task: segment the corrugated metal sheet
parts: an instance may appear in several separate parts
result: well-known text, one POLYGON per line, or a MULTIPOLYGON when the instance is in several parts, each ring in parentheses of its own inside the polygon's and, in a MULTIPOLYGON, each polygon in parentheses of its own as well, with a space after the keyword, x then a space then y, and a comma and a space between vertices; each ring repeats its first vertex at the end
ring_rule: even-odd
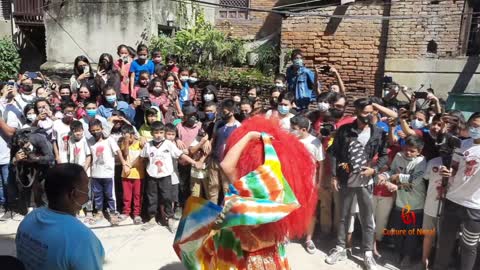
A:
POLYGON ((0 20, 7 20, 11 18, 11 4, 10 0, 0 0, 0 20))

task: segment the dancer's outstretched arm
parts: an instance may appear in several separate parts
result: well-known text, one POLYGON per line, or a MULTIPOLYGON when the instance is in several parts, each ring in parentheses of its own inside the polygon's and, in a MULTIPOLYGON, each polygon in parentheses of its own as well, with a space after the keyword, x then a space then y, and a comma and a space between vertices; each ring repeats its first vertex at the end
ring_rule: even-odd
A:
POLYGON ((261 133, 256 131, 250 131, 235 144, 226 154, 223 160, 220 165, 230 182, 237 180, 237 174, 236 167, 242 153, 245 148, 250 141, 254 139, 261 139, 261 133))

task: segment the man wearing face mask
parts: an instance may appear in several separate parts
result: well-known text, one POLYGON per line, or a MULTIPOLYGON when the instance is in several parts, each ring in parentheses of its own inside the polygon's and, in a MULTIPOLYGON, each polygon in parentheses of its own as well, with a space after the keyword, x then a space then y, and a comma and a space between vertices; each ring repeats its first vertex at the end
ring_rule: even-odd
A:
POLYGON ((362 247, 364 254, 364 262, 365 268, 369 270, 376 269, 376 263, 373 257, 373 247, 374 227, 372 199, 373 185, 373 178, 377 173, 379 169, 386 165, 388 160, 386 148, 386 135, 382 130, 371 124, 373 109, 371 100, 366 98, 359 98, 354 103, 355 111, 357 118, 354 123, 343 125, 336 133, 332 145, 328 150, 330 158, 332 176, 331 180, 333 189, 339 191, 341 208, 340 221, 338 225, 337 244, 326 259, 326 263, 330 264, 334 264, 347 258, 345 243, 348 226, 344 226, 350 217, 350 208, 355 195, 359 206, 362 229, 362 247), (371 164, 374 155, 378 155, 378 160, 375 166, 371 164))
POLYGON ((241 123, 235 119, 234 114, 235 105, 232 99, 223 100, 221 107, 222 115, 222 120, 217 122, 214 127, 212 143, 212 156, 207 165, 208 174, 207 193, 207 197, 212 203, 219 204, 221 203, 220 196, 228 190, 228 182, 223 173, 219 163, 223 160, 225 147, 228 139, 235 129, 242 125, 241 123))
POLYGON ((305 67, 304 64, 302 52, 299 50, 294 50, 291 55, 292 65, 287 68, 286 75, 287 83, 288 87, 288 91, 295 95, 295 104, 299 110, 307 109, 310 102, 314 101, 317 93, 316 94, 314 90, 315 86, 315 75, 313 71, 305 67))
POLYGON ((240 103, 240 113, 235 118, 241 122, 242 122, 250 117, 253 111, 253 107, 252 104, 249 99, 243 99, 240 103))
POLYGON ((102 244, 92 231, 76 218, 77 213, 88 200, 88 178, 86 173, 80 165, 74 164, 60 164, 48 170, 45 183, 45 192, 49 202, 48 207, 43 207, 35 210, 25 217, 18 228, 15 240, 16 244, 17 258, 24 264, 27 269, 103 269, 105 253, 102 244))
POLYGON ((460 239, 460 269, 471 270, 476 269, 475 264, 477 257, 477 249, 480 239, 480 173, 479 168, 480 158, 480 113, 476 112, 468 119, 468 127, 471 138, 463 141, 461 147, 453 152, 451 168, 442 166, 438 169, 443 177, 449 177, 446 195, 446 197, 442 203, 443 210, 440 218, 438 240, 438 247, 436 253, 434 266, 432 269, 439 270, 448 268, 452 252, 455 247, 458 231, 462 232, 460 239))
POLYGON ((19 89, 19 95, 16 96, 15 99, 19 106, 22 110, 28 104, 34 103, 33 102, 35 98, 35 94, 33 90, 33 83, 31 79, 24 79, 23 81, 22 79, 19 89))

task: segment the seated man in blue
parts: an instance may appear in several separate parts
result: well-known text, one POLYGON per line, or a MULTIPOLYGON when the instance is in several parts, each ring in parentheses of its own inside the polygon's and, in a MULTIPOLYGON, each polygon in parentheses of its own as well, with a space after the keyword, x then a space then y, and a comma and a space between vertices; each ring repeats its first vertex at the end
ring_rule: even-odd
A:
POLYGON ((48 208, 42 207, 33 211, 25 217, 19 226, 16 237, 16 245, 17 257, 25 266, 29 270, 46 270, 50 269, 63 270, 73 269, 78 270, 92 270, 103 269, 103 265, 105 253, 102 244, 92 231, 76 218, 76 214, 88 200, 88 178, 86 173, 80 165, 68 163, 69 164, 60 164, 48 170, 45 182, 45 191, 49 203, 48 208))
POLYGON ((291 59, 293 64, 287 68, 286 75, 287 83, 288 87, 288 91, 295 94, 295 104, 299 110, 307 109, 310 102, 315 101, 316 97, 315 88, 315 75, 313 71, 305 67, 304 68, 303 57, 301 50, 295 50, 292 52, 291 59))

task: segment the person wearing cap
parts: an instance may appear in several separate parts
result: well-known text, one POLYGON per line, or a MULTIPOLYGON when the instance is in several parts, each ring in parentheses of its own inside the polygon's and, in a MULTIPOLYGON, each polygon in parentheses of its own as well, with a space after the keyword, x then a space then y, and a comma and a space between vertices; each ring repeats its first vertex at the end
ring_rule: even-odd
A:
MULTIPOLYGON (((198 135, 199 132, 202 126, 201 122, 198 121, 197 109, 189 102, 185 102, 182 111, 184 116, 181 123, 179 123, 176 127, 178 137, 188 149, 192 143, 198 135)), ((190 194, 190 180, 191 164, 179 160, 179 165, 180 191, 179 202, 182 207, 183 205, 190 194)))

